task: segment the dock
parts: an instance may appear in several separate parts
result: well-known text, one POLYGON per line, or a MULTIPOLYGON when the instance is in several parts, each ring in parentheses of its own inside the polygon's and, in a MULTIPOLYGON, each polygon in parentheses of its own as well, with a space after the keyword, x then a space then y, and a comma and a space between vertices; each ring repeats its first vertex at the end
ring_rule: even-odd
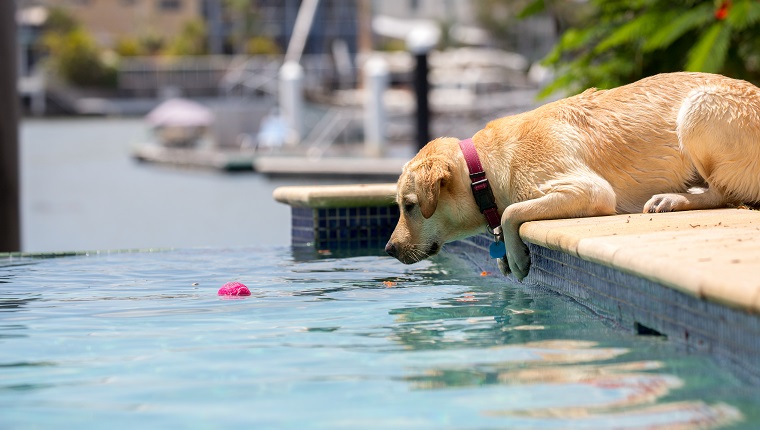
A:
POLYGON ((403 165, 408 161, 408 157, 359 157, 337 156, 311 157, 299 154, 279 155, 264 154, 253 151, 242 151, 222 150, 215 148, 178 148, 152 144, 145 144, 134 147, 132 157, 141 162, 153 163, 184 168, 196 168, 226 171, 253 171, 267 176, 288 177, 305 177, 366 178, 385 180, 396 180, 401 173, 403 165))
POLYGON ((253 169, 257 172, 268 175, 277 176, 342 176, 355 177, 359 176, 380 177, 395 181, 401 173, 403 165, 407 162, 409 158, 375 157, 364 157, 360 158, 346 157, 323 157, 319 158, 284 156, 261 156, 253 158, 253 169))
POLYGON ((194 168, 211 169, 225 171, 249 171, 253 169, 252 163, 254 156, 252 152, 236 151, 225 151, 214 149, 180 148, 174 148, 151 144, 145 144, 134 148, 133 156, 138 162, 155 163, 183 168, 194 168))

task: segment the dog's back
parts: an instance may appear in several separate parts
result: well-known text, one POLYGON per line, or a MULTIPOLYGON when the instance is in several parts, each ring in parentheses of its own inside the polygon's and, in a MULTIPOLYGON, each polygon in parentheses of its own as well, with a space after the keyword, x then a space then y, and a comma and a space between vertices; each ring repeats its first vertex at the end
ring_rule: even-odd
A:
MULTIPOLYGON (((652 76, 628 85, 608 90, 590 89, 578 95, 550 103, 525 114, 492 121, 486 128, 504 129, 518 123, 525 131, 519 139, 537 140, 539 145, 532 144, 530 158, 546 156, 534 149, 549 144, 553 149, 545 152, 556 157, 557 148, 563 152, 563 156, 575 159, 609 182, 616 194, 618 212, 640 212, 652 194, 682 192, 692 185, 715 179, 718 184, 720 180, 733 175, 740 175, 744 180, 738 187, 743 190, 737 197, 746 200, 760 200, 760 180, 748 181, 745 174, 731 170, 746 170, 752 164, 760 170, 760 147, 757 116, 760 111, 760 90, 748 83, 717 75, 697 73, 671 73, 652 76), (708 142, 703 139, 698 141, 697 149, 711 152, 710 159, 714 160, 715 154, 744 154, 740 162, 719 172, 701 169, 697 154, 691 153, 693 135, 705 135, 703 128, 709 128, 721 120, 731 126, 721 137, 715 136, 708 142), (697 97, 703 110, 712 114, 682 115, 691 119, 689 126, 679 128, 679 114, 685 102, 697 97), (712 89, 721 89, 721 95, 732 102, 723 101, 724 108, 705 109, 704 103, 716 103, 692 94, 708 92, 712 89), (730 133, 735 131, 737 118, 745 131, 741 143, 736 143, 730 133), (733 147, 738 151, 727 151, 733 147)), ((519 170, 527 168, 516 163, 509 168, 519 170)), ((510 159, 524 160, 528 154, 510 159)), ((732 182, 723 188, 737 188, 732 182)), ((552 169, 556 169, 556 163, 550 163, 552 169)), ((760 178, 760 172, 753 177, 760 178)))

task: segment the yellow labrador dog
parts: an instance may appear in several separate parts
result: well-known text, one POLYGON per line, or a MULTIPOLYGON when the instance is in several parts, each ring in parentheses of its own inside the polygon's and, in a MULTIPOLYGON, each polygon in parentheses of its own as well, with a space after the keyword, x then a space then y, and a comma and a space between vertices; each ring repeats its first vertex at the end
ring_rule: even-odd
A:
MULTIPOLYGON (((530 261, 528 249, 519 237, 519 226, 526 221, 639 212, 660 212, 715 208, 742 202, 760 202, 760 89, 746 82, 718 75, 697 73, 670 73, 653 76, 612 90, 589 89, 581 94, 544 105, 532 111, 495 120, 474 135, 471 142, 493 193, 494 209, 499 215, 506 252, 499 265, 505 274, 510 271, 520 280, 528 274, 530 261)), ((386 247, 388 253, 407 265, 437 253, 444 243, 482 232, 487 223, 475 198, 468 167, 459 139, 442 137, 430 142, 404 167, 398 182, 397 201, 401 209, 400 219, 386 247)))

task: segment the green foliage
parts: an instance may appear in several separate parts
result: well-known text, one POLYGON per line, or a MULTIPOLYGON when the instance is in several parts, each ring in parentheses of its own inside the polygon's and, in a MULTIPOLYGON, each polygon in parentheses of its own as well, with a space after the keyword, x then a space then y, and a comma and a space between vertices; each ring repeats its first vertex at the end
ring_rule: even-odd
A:
POLYGON ((130 37, 123 37, 116 41, 115 50, 118 55, 122 57, 128 57, 141 55, 141 47, 139 42, 137 39, 130 37))
POLYGON ((63 34, 78 28, 79 24, 73 16, 68 13, 65 9, 58 7, 54 7, 50 9, 48 17, 45 23, 45 27, 48 32, 63 34))
POLYGON ((166 44, 164 40, 161 36, 154 33, 145 33, 136 37, 126 36, 118 39, 114 47, 115 52, 121 57, 144 56, 150 56, 159 55, 167 50, 166 44))
POLYGON ((386 39, 382 39, 378 48, 379 50, 389 52, 406 52, 406 45, 404 40, 388 38, 386 39))
POLYGON ((658 49, 665 48, 692 29, 699 28, 713 20, 712 14, 714 7, 712 3, 706 2, 679 14, 673 11, 674 19, 665 21, 664 25, 655 31, 649 34, 643 45, 644 51, 652 51, 658 49))
POLYGON ((113 87, 116 83, 116 69, 102 60, 102 52, 91 35, 72 18, 66 15, 61 9, 54 14, 50 16, 55 17, 43 36, 43 42, 49 53, 51 65, 61 78, 72 84, 84 87, 113 87))
POLYGON ((279 55, 281 52, 279 45, 271 38, 262 36, 257 36, 249 39, 246 45, 246 54, 251 55, 279 55))
MULTIPOLYGON (((685 70, 719 73, 750 80, 760 80, 760 2, 753 0, 635 0, 631 1, 589 0, 595 10, 590 19, 565 31, 552 51, 544 58, 543 63, 555 70, 557 78, 541 92, 544 96, 557 91, 576 93, 590 87, 608 88, 625 84, 656 73, 685 70)), ((549 11, 548 4, 562 1, 536 0, 526 6, 523 15, 549 11)))
POLYGON ((138 38, 140 49, 140 55, 158 55, 162 53, 165 48, 166 43, 163 38, 159 35, 152 32, 141 34, 138 38))
POLYGON ((545 0, 533 0, 524 7, 518 14, 518 18, 524 18, 535 15, 545 10, 546 6, 545 0))
POLYGON ((723 22, 716 22, 711 26, 689 52, 686 70, 693 71, 700 71, 714 73, 719 72, 725 63, 725 58, 728 52, 728 48, 731 34, 731 28, 723 22))
POLYGON ((175 56, 202 55, 206 53, 206 38, 207 34, 205 24, 199 20, 192 20, 185 23, 180 33, 170 44, 167 49, 166 54, 175 56))

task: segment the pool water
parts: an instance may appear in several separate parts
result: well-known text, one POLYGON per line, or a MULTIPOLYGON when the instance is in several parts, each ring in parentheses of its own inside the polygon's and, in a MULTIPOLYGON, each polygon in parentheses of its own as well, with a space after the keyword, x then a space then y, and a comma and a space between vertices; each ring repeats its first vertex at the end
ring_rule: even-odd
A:
POLYGON ((719 367, 707 356, 686 353, 661 337, 628 335, 571 300, 538 288, 510 283, 492 273, 475 273, 456 256, 444 256, 409 267, 385 257, 337 258, 329 255, 305 256, 286 248, 199 249, 153 253, 96 254, 61 258, 7 258, 0 261, 0 429, 62 428, 283 429, 372 429, 609 428, 628 429, 755 428, 760 426, 760 392, 719 367), (227 281, 242 281, 253 293, 244 299, 222 299, 215 293, 227 281))

